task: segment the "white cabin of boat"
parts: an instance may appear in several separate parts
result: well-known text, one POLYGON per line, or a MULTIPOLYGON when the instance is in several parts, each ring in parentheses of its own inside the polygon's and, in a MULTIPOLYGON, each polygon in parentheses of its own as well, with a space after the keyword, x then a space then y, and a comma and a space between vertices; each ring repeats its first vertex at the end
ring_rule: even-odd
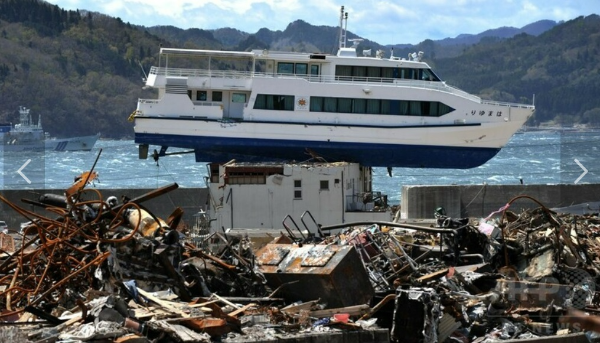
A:
MULTIPOLYGON (((184 111, 172 108, 162 114, 176 116, 185 115, 218 119, 253 120, 244 116, 245 109, 252 108, 264 119, 268 119, 273 109, 290 111, 302 109, 316 111, 319 104, 312 104, 308 92, 303 102, 298 99, 296 104, 294 96, 299 88, 316 86, 363 84, 365 88, 353 89, 356 99, 364 98, 364 105, 354 104, 356 113, 367 113, 369 105, 374 112, 374 100, 367 103, 368 95, 380 86, 415 87, 437 90, 447 88, 429 67, 417 57, 413 60, 402 59, 392 56, 388 59, 373 57, 357 57, 355 47, 341 48, 337 56, 318 53, 313 54, 260 50, 249 52, 221 51, 160 48, 162 67, 152 67, 146 84, 159 90, 158 99, 173 95, 186 95, 196 108, 184 111), (273 78, 282 81, 273 83, 273 78), (196 65, 197 69, 189 66, 196 65)), ((156 113, 157 100, 141 100, 138 110, 145 114, 156 113)), ((436 102, 442 109, 431 110, 426 114, 439 116, 451 112, 450 108, 436 102)), ((339 96, 347 95, 348 88, 340 87, 339 96)), ((449 88, 448 90, 472 97, 464 92, 449 88)), ((307 120, 298 116, 297 121, 307 120)), ((321 99, 321 106, 326 106, 321 99)), ((412 111, 417 112, 416 106, 412 111)))

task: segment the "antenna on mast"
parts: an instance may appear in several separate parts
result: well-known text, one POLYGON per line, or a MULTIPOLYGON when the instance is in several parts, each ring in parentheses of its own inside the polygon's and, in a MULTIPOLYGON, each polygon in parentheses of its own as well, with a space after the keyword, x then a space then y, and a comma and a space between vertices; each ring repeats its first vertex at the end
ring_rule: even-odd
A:
POLYGON ((345 48, 346 46, 346 30, 347 26, 348 14, 347 12, 344 12, 344 6, 341 6, 340 21, 340 35, 339 48, 345 48))

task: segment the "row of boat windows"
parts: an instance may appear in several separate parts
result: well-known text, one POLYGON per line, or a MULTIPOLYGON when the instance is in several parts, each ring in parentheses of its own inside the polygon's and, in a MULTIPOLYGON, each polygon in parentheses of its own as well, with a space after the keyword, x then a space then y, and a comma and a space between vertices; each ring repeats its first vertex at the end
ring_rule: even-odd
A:
POLYGON ((279 62, 277 66, 277 74, 287 74, 308 75, 309 73, 314 76, 319 75, 319 65, 310 65, 309 69, 309 64, 305 63, 297 63, 279 62))
MULTIPOLYGON (((454 110, 453 108, 437 101, 416 101, 373 99, 361 99, 311 96, 308 109, 313 112, 350 113, 396 115, 425 116, 431 116, 438 117, 446 114, 454 110)), ((258 94, 254 105, 254 109, 290 111, 294 111, 295 105, 295 97, 288 95, 276 95, 258 94)), ((232 93, 232 102, 241 103, 246 103, 246 94, 242 93, 232 93)), ((207 91, 196 91, 196 100, 205 101, 209 98, 207 91)), ((222 92, 218 91, 212 91, 212 101, 218 102, 222 100, 222 92)), ((192 100, 192 91, 188 91, 188 95, 192 100)))
MULTIPOLYGON (((196 97, 194 100, 193 95, 193 91, 188 89, 187 94, 188 92, 188 97, 193 100, 203 101, 207 101, 208 99, 208 92, 206 91, 196 91, 196 97)), ((223 92, 219 91, 212 91, 212 96, 211 101, 216 102, 221 102, 223 98, 223 92)))
MULTIPOLYGON (((441 81, 430 69, 403 68, 387 67, 359 66, 336 66, 335 76, 340 79, 349 78, 372 78, 395 79, 406 79, 430 81, 441 81)), ((319 65, 310 65, 306 63, 301 63, 279 62, 277 66, 277 74, 284 74, 307 75, 315 76, 319 75, 319 65)))
POLYGON ((341 78, 346 77, 373 78, 396 79, 407 79, 429 81, 440 81, 440 79, 429 69, 402 68, 382 67, 352 66, 336 66, 336 76, 341 78))
MULTIPOLYGON (((314 112, 347 113, 374 114, 393 115, 426 116, 431 116, 438 117, 453 111, 453 108, 437 101, 412 101, 396 100, 374 99, 360 99, 328 97, 318 97, 314 96, 310 98, 309 111, 314 112)), ((294 111, 295 97, 287 95, 274 95, 258 94, 253 109, 289 111, 294 111)))

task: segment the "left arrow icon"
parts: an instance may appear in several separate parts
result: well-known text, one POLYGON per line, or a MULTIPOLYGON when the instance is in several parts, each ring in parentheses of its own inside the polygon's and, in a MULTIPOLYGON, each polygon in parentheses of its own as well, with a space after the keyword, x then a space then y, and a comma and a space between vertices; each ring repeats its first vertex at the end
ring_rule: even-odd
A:
POLYGON ((31 182, 25 175, 22 171, 31 161, 31 159, 28 159, 17 171, 18 174, 29 184, 31 184, 31 182))

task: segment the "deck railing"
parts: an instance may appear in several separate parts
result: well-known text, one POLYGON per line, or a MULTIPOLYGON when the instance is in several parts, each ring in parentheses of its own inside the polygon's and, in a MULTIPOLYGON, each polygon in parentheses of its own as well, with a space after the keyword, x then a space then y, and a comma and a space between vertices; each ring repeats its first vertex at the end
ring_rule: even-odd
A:
POLYGON ((150 71, 150 75, 169 77, 201 77, 212 78, 235 79, 276 78, 301 79, 314 83, 350 84, 379 85, 394 85, 398 87, 404 87, 430 89, 453 94, 479 103, 511 107, 532 108, 534 106, 515 103, 489 101, 468 93, 459 89, 448 85, 444 82, 389 78, 373 77, 307 75, 289 74, 267 73, 243 71, 176 68, 152 67, 150 71))

